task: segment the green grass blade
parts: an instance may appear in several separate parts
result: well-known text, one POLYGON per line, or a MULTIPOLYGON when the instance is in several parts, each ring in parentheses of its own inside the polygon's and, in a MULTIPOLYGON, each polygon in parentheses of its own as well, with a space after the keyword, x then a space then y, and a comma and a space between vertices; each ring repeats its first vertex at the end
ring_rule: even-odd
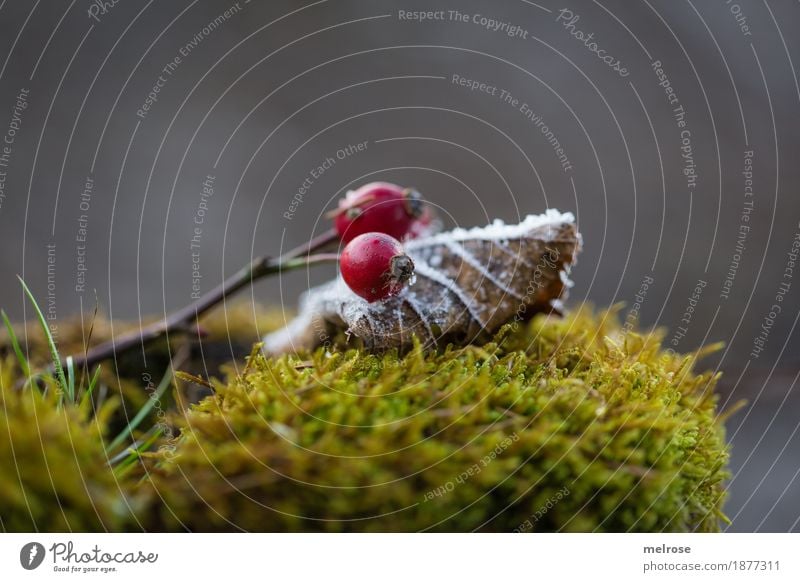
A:
POLYGON ((163 395, 171 383, 172 377, 172 372, 170 367, 166 372, 155 392, 150 394, 148 400, 142 407, 136 415, 108 446, 108 450, 113 450, 124 442, 127 437, 133 438, 133 431, 144 419, 163 395))
POLYGON ((76 402, 75 393, 75 370, 72 356, 68 356, 66 360, 67 368, 67 394, 69 398, 69 401, 73 403, 76 402))
POLYGON ((56 372, 56 377, 61 384, 63 390, 67 390, 67 381, 65 377, 56 345, 53 337, 45 318, 32 293, 27 285, 22 278, 18 276, 20 282, 24 291, 34 308, 41 327, 46 337, 53 361, 54 368, 56 372))
POLYGON ((128 472, 135 464, 136 460, 140 458, 142 452, 146 451, 161 437, 163 430, 159 428, 153 432, 152 436, 139 446, 135 448, 128 449, 129 455, 114 470, 115 476, 119 478, 128 472))
POLYGON ((86 402, 87 399, 90 398, 98 382, 101 370, 101 367, 98 365, 93 376, 90 381, 87 388, 82 397, 82 403, 86 402))
MULTIPOLYGON (((108 460, 108 465, 113 467, 123 461, 127 461, 132 454, 133 451, 137 450, 140 445, 144 442, 141 439, 134 442, 127 448, 118 453, 108 460)), ((148 438, 150 436, 144 435, 148 438)))
POLYGON ((4 310, 0 310, 0 315, 1 315, 8 333, 10 340, 21 370, 26 378, 30 378, 30 367, 26 357, 25 356, 22 351, 16 335, 10 322, 4 310))

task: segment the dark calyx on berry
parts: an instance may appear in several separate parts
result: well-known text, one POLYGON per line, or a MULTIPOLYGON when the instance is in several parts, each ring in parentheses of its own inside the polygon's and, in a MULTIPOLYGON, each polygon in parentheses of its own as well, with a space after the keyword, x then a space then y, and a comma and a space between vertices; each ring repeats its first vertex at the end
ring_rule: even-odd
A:
POLYGON ((415 269, 413 261, 408 255, 403 254, 392 257, 390 263, 390 281, 402 284, 408 282, 414 275, 415 269))
POLYGON ((414 189, 406 188, 403 192, 403 196, 405 200, 405 208, 408 215, 417 219, 422 217, 424 213, 424 206, 423 199, 420 193, 414 189))

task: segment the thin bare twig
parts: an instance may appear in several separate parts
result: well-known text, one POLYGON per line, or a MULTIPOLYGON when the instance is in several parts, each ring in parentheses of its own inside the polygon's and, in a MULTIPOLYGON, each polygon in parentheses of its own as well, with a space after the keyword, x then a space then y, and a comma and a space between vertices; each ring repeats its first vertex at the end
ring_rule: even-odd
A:
POLYGON ((301 267, 335 260, 339 257, 334 254, 310 254, 338 240, 336 230, 332 229, 320 235, 276 258, 263 256, 256 259, 194 302, 168 315, 163 319, 136 330, 111 339, 87 351, 81 355, 72 356, 76 369, 83 368, 87 369, 99 362, 137 347, 143 347, 172 332, 184 332, 190 330, 198 318, 240 289, 266 276, 301 267))

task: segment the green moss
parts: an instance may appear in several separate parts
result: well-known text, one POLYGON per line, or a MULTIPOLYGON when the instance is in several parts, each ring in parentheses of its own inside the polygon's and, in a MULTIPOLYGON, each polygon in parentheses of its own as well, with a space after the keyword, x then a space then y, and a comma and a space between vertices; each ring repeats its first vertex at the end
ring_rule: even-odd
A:
MULTIPOLYGON (((103 368, 103 390, 115 395, 95 412, 90 402, 58 406, 55 381, 47 378, 47 391, 20 387, 19 375, 5 345, 0 346, 0 427, 0 528, 11 531, 182 530, 347 531, 487 530, 510 531, 716 531, 720 522, 728 455, 714 391, 717 377, 692 371, 698 355, 679 356, 660 349, 660 334, 623 334, 615 313, 584 309, 561 319, 540 316, 527 323, 505 327, 492 344, 424 353, 418 348, 403 356, 339 350, 228 364, 222 380, 212 380, 215 393, 169 419, 180 437, 158 441, 158 448, 123 473, 110 469, 106 445, 119 432, 120 401, 130 417, 145 401, 140 367, 103 368)), ((211 343, 195 350, 182 369, 205 374, 210 348, 217 347, 219 360, 229 360, 231 345, 246 346, 281 318, 258 313, 259 329, 254 328, 251 308, 214 314, 204 322, 211 343)), ((60 325, 61 349, 80 342, 84 329, 60 325)), ((46 349, 33 331, 28 338, 34 361, 46 361, 46 349)), ((99 342, 111 333, 106 322, 97 321, 94 338, 99 342)), ((157 383, 154 361, 163 357, 163 344, 147 356, 157 383)), ((159 420, 151 414, 135 434, 143 436, 159 420)), ((177 392, 185 402, 185 384, 177 392)))
POLYGON ((660 350, 660 335, 623 335, 614 313, 593 314, 586 309, 562 319, 537 317, 529 324, 506 327, 492 344, 425 354, 418 348, 402 358, 393 353, 379 356, 350 350, 274 358, 253 357, 245 369, 229 369, 226 380, 214 382, 215 393, 177 420, 183 434, 147 460, 149 477, 139 490, 153 501, 141 518, 148 527, 158 529, 304 531, 528 530, 539 531, 713 531, 718 529, 728 457, 722 427, 716 415, 713 376, 691 372, 697 356, 678 356, 660 350))
POLYGON ((59 407, 57 384, 51 380, 46 382, 45 390, 17 388, 19 377, 11 358, 0 361, 0 500, 0 526, 5 531, 116 531, 133 523, 137 501, 126 494, 132 487, 132 482, 116 480, 109 466, 104 444, 107 420, 114 406, 113 400, 93 414, 90 399, 80 405, 66 403, 59 407))

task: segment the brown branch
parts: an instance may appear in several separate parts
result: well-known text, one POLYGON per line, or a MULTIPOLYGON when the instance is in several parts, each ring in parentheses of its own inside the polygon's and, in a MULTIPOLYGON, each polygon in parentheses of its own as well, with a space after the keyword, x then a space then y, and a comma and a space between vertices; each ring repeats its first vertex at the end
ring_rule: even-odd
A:
MULTIPOLYGON (((339 257, 334 254, 310 254, 338 240, 336 230, 332 229, 320 235, 276 258, 259 257, 194 302, 170 314, 163 319, 146 326, 111 339, 91 349, 79 356, 72 356, 76 369, 87 369, 99 362, 128 351, 138 346, 143 347, 171 332, 186 331, 202 315, 242 288, 265 276, 310 265, 333 261, 339 257)), ((65 366, 66 358, 61 363, 65 366)))

